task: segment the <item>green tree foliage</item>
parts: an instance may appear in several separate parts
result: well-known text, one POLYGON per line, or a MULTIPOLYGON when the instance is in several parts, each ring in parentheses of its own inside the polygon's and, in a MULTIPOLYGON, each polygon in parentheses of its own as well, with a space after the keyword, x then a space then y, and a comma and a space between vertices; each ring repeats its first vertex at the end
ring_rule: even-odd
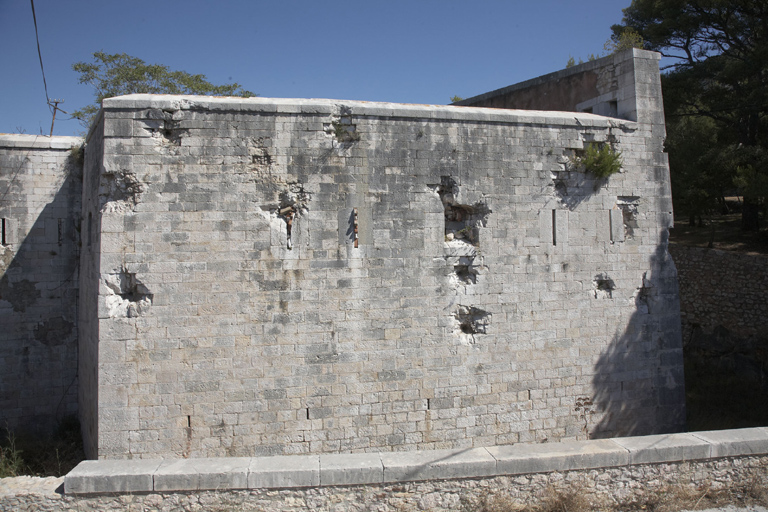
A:
POLYGON ((590 143, 585 149, 583 156, 579 157, 576 162, 584 166, 585 170, 598 178, 605 179, 616 173, 620 172, 621 167, 623 162, 621 157, 621 153, 617 151, 609 144, 590 143))
MULTIPOLYGON (((618 52, 633 48, 643 48, 644 42, 642 36, 632 29, 628 28, 619 34, 612 36, 603 46, 605 52, 601 55, 589 54, 588 59, 590 62, 602 57, 608 56, 618 52)), ((565 67, 568 68, 575 66, 577 63, 573 56, 570 55, 565 67)), ((584 64, 583 59, 579 58, 578 64, 584 64)))
POLYGON ((237 83, 217 85, 208 82, 205 76, 201 74, 193 75, 183 71, 174 71, 163 65, 146 63, 141 59, 125 54, 109 54, 102 52, 94 52, 92 62, 76 62, 72 67, 79 75, 78 83, 91 85, 94 89, 95 99, 93 103, 73 113, 87 128, 99 110, 103 99, 115 96, 138 93, 169 94, 186 94, 251 97, 256 95, 244 89, 237 83))
POLYGON ((663 79, 671 171, 678 204, 691 215, 700 215, 720 200, 729 188, 739 187, 745 198, 742 223, 744 229, 759 229, 759 208, 765 204, 766 165, 768 89, 768 4, 765 0, 634 0, 625 11, 622 24, 613 26, 614 40, 631 29, 644 38, 646 48, 658 51, 670 61, 663 79))
POLYGON ((630 27, 629 27, 613 35, 604 45, 604 49, 607 53, 609 55, 633 48, 637 48, 642 49, 644 46, 644 39, 639 33, 630 27))

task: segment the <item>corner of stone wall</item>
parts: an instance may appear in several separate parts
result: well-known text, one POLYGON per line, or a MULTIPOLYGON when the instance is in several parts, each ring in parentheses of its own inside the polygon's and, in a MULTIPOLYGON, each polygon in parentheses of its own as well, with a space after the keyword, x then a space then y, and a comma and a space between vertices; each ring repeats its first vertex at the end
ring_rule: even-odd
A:
POLYGON ((79 387, 78 391, 79 407, 79 415, 86 458, 94 459, 98 458, 98 410, 99 380, 98 376, 99 346, 98 290, 101 249, 101 217, 99 209, 98 184, 102 173, 104 146, 104 118, 101 113, 89 131, 84 159, 81 222, 80 290, 79 299, 78 333, 79 337, 78 360, 79 387))

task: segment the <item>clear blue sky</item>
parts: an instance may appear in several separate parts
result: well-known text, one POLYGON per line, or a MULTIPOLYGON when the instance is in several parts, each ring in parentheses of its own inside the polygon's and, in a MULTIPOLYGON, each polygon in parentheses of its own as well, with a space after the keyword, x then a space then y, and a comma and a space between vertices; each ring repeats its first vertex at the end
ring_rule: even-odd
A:
MULTIPOLYGON (((452 95, 468 97, 564 68, 569 56, 586 59, 590 53, 601 54, 612 24, 619 23, 630 0, 455 0, 327 0, 128 0, 35 0, 35 7, 49 97, 66 100, 61 107, 70 112, 93 101, 93 92, 88 85, 77 84, 78 75, 70 69, 73 62, 90 60, 92 52, 125 53, 175 69, 204 74, 213 83, 236 82, 264 97, 330 98, 409 103, 447 104, 452 95)), ((0 76, 0 133, 50 133, 51 115, 46 103, 29 0, 0 0, 0 41, 2 69, 0 76)), ((54 135, 79 135, 85 130, 78 122, 58 113, 54 135)))

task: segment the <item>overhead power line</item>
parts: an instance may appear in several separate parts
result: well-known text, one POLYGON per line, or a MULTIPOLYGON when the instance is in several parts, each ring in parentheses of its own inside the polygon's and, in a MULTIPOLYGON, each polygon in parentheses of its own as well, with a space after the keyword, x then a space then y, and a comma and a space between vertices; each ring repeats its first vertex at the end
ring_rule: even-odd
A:
POLYGON ((50 134, 52 137, 57 110, 69 115, 69 113, 58 107, 59 103, 63 103, 64 100, 58 99, 51 100, 48 93, 47 86, 39 39, 39 35, 34 4, 34 0, 30 0, 34 23, 37 47, 41 71, 43 80, 46 99, 46 103, 51 111, 52 113, 52 120, 50 134))
POLYGON ((46 79, 43 64, 39 40, 38 28, 37 24, 34 4, 34 0, 30 0, 32 10, 37 46, 38 55, 43 79, 46 98, 46 103, 50 106, 50 100, 48 95, 46 79))

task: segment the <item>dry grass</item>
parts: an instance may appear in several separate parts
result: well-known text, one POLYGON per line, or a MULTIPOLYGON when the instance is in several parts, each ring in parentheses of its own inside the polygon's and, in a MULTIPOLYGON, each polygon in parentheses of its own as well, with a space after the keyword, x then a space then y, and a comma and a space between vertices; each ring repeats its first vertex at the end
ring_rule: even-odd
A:
POLYGON ((9 432, 5 429, 0 429, 0 476, 17 476, 21 475, 44 476, 61 476, 67 473, 85 458, 83 449, 79 423, 76 417, 69 417, 63 419, 55 432, 48 436, 43 437, 26 434, 9 432))
POLYGON ((551 487, 530 503, 522 503, 504 494, 485 494, 469 509, 475 512, 586 512, 611 509, 605 509, 603 504, 590 497, 579 489, 570 487, 562 489, 551 487))
POLYGON ((465 506, 465 510, 476 512, 676 512, 682 510, 700 510, 728 505, 746 506, 751 505, 768 505, 768 492, 765 475, 756 475, 747 484, 737 485, 727 489, 714 490, 710 484, 695 487, 684 485, 669 486, 661 490, 638 493, 626 499, 618 500, 601 497, 578 488, 550 488, 529 503, 523 503, 501 493, 484 495, 470 506, 465 506))

